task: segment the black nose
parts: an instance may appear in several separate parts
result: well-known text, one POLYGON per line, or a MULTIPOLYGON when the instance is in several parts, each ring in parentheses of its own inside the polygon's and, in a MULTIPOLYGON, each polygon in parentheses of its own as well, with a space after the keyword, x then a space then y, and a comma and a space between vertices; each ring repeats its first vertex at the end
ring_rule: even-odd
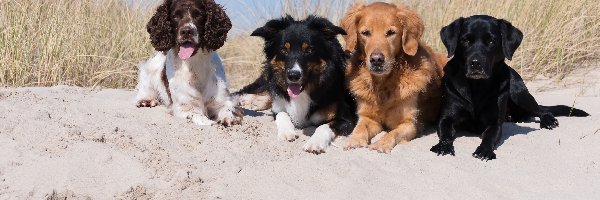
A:
POLYGON ((473 59, 470 63, 471 67, 475 67, 477 69, 481 69, 481 62, 477 59, 473 59))
POLYGON ((294 82, 298 82, 302 77, 302 75, 300 71, 295 70, 291 70, 287 72, 287 77, 289 81, 294 82))
POLYGON ((194 31, 194 29, 190 27, 184 27, 180 29, 180 35, 187 36, 192 35, 194 31))
POLYGON ((378 66, 382 66, 384 64, 385 60, 385 58, 383 54, 381 53, 372 53, 370 57, 370 61, 372 65, 378 66))

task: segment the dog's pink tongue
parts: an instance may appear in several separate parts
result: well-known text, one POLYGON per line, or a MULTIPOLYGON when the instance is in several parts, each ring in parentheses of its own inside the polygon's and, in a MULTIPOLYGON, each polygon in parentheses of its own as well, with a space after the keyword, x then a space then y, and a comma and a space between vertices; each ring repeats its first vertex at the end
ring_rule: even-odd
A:
POLYGON ((300 95, 302 87, 300 84, 290 84, 287 89, 288 94, 292 100, 293 99, 294 99, 300 95))
POLYGON ((180 47, 178 55, 180 59, 184 60, 189 59, 192 55, 194 53, 195 49, 193 46, 194 45, 187 44, 185 44, 181 46, 180 47))

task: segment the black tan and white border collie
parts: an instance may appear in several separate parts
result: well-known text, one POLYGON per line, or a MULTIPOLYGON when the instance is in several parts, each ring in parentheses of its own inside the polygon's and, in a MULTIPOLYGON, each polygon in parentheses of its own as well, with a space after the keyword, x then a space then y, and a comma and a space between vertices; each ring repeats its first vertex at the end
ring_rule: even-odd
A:
POLYGON ((253 101, 246 96, 254 97, 258 94, 268 94, 271 98, 271 109, 274 115, 279 139, 285 141, 294 141, 298 136, 294 128, 302 129, 313 126, 317 128, 303 148, 307 152, 319 154, 324 152, 336 135, 348 135, 353 129, 356 123, 355 104, 345 84, 344 75, 346 55, 336 37, 339 34, 346 35, 345 31, 324 18, 311 16, 303 20, 296 20, 290 16, 268 21, 266 25, 255 30, 251 35, 262 37, 265 41, 264 51, 266 58, 262 75, 253 83, 240 90, 236 95, 240 95, 241 104, 253 101))

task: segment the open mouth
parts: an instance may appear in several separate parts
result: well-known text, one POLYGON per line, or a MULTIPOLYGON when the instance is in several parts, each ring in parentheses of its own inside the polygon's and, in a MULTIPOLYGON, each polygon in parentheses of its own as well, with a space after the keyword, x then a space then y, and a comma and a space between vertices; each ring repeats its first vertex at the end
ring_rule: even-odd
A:
POLYGON ((288 94, 291 99, 294 99, 298 97, 302 91, 303 87, 300 84, 296 83, 289 83, 288 86, 287 90, 288 94))
POLYGON ((191 57, 196 53, 197 49, 197 45, 192 42, 184 42, 179 46, 179 50, 178 55, 180 59, 185 60, 189 59, 191 57))

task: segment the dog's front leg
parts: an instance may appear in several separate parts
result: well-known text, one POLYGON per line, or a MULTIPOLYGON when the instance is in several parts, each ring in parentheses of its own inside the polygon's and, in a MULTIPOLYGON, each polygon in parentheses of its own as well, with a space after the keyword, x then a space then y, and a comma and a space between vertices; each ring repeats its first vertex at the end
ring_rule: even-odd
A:
POLYGON ((370 149, 376 151, 380 153, 390 153, 395 146, 400 143, 406 143, 415 138, 417 134, 417 129, 415 124, 415 120, 411 117, 402 121, 397 127, 384 135, 381 139, 374 143, 368 146, 370 149))
POLYGON ((161 103, 168 106, 171 102, 169 95, 167 84, 165 80, 165 68, 166 56, 161 52, 157 52, 154 56, 144 63, 141 63, 139 66, 138 83, 136 87, 138 91, 135 99, 137 107, 154 107, 160 105, 161 103))
POLYGON ((293 141, 298 138, 298 134, 296 133, 294 124, 293 124, 289 115, 285 112, 280 112, 276 114, 275 120, 277 128, 277 132, 279 140, 292 142, 293 141))
POLYGON ((380 133, 383 129, 382 125, 378 122, 370 118, 365 116, 360 116, 356 126, 343 150, 367 147, 371 139, 376 135, 380 133))
POLYGON ((437 132, 439 140, 438 144, 437 144, 429 150, 439 155, 455 155, 453 143, 455 139, 456 131, 455 127, 456 125, 456 121, 452 115, 446 114, 444 113, 441 117, 440 122, 439 120, 438 128, 437 132))
POLYGON ((214 110, 216 114, 216 121, 224 126, 237 125, 241 124, 243 114, 243 110, 239 107, 228 97, 227 97, 225 101, 221 104, 217 106, 214 107, 216 108, 209 108, 210 110, 214 110))
POLYGON ((485 129, 482 135, 482 141, 480 145, 473 154, 474 157, 483 160, 489 160, 496 159, 496 155, 493 151, 500 140, 502 135, 502 124, 504 123, 507 110, 507 102, 509 99, 509 93, 508 88, 502 88, 497 103, 496 107, 490 106, 491 110, 489 110, 484 114, 480 115, 481 122, 485 125, 485 129))
POLYGON ((473 154, 474 157, 483 160, 489 160, 496 159, 496 154, 493 152, 495 147, 499 142, 501 138, 502 130, 502 129, 501 125, 489 125, 483 133, 482 136, 483 137, 482 142, 480 145, 473 154))
POLYGON ((313 134, 304 146, 303 149, 307 152, 317 154, 324 153, 326 149, 334 138, 335 138, 335 134, 330 125, 331 124, 324 124, 317 127, 317 128, 313 134))
POLYGON ((243 115, 243 110, 237 104, 230 95, 226 85, 225 81, 217 79, 217 93, 214 98, 214 100, 209 102, 207 106, 210 116, 214 116, 215 120, 222 125, 227 126, 241 124, 242 119, 243 115))

